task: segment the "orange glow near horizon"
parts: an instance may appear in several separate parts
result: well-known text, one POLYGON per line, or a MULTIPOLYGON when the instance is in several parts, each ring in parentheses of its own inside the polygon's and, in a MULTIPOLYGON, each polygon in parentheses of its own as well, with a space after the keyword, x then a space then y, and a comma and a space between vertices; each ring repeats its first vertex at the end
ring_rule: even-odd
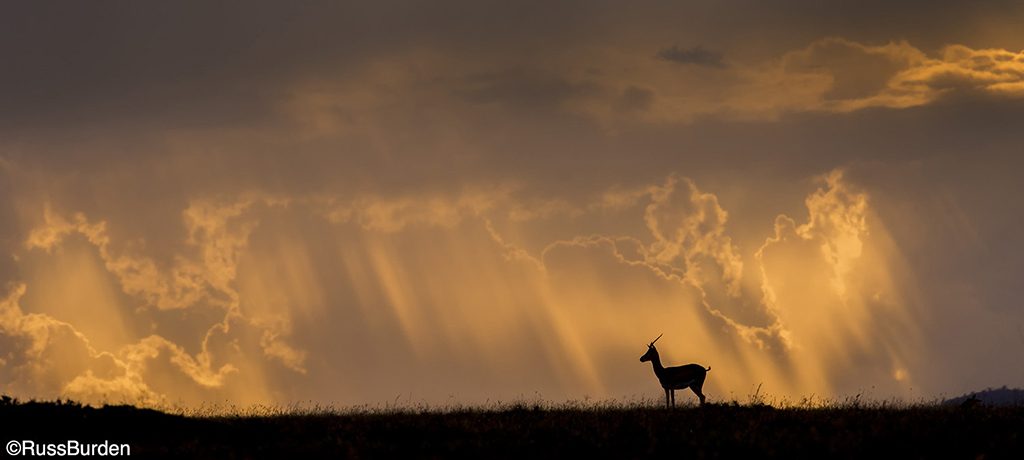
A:
POLYGON ((560 217, 507 218, 519 205, 510 196, 495 197, 486 208, 463 206, 465 196, 424 206, 408 197, 396 208, 384 198, 358 200, 342 213, 335 200, 247 198, 240 202, 195 202, 185 214, 190 240, 170 266, 153 262, 143 250, 113 240, 111 226, 82 215, 64 217, 48 209, 45 221, 31 230, 20 260, 33 268, 22 288, 15 287, 5 303, 5 329, 28 339, 39 357, 32 382, 45 383, 46 393, 94 401, 126 399, 147 404, 196 404, 220 398, 241 404, 286 403, 305 397, 351 404, 389 400, 397 394, 432 403, 510 399, 536 394, 555 399, 576 397, 625 398, 653 394, 650 367, 637 361, 645 342, 664 331, 660 345, 666 364, 697 362, 714 367, 705 391, 717 398, 740 398, 759 384, 777 397, 828 396, 851 390, 842 374, 868 355, 877 365, 858 371, 879 394, 906 395, 913 384, 914 314, 893 279, 899 269, 883 226, 871 212, 867 194, 853 190, 835 170, 807 197, 808 220, 779 216, 774 232, 757 251, 742 251, 729 237, 728 215, 712 194, 673 176, 608 209, 599 203, 575 205, 581 214, 645 215, 636 234, 604 235, 595 227, 588 236, 544 242, 540 254, 519 247, 514 235, 541 232, 560 217), (66 344, 53 341, 57 329, 71 331, 66 344), (107 310, 83 309, 85 303, 105 306, 107 310))

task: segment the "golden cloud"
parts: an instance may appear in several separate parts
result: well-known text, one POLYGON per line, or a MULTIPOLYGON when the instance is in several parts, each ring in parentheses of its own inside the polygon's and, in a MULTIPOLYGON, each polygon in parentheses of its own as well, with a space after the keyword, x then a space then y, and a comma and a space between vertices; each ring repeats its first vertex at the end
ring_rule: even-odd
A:
MULTIPOLYGON (((44 206, 40 224, 29 232, 22 262, 65 258, 91 246, 103 271, 114 279, 122 294, 94 296, 111 320, 124 324, 117 343, 101 346, 82 330, 104 332, 93 325, 71 323, 72 311, 44 308, 43 297, 29 299, 31 307, 47 313, 25 313, 19 303, 27 289, 45 289, 46 278, 30 278, 10 292, 3 308, 3 337, 26 342, 6 359, 5 369, 36 369, 6 376, 26 393, 71 395, 89 400, 128 399, 154 405, 222 397, 243 403, 337 394, 351 402, 382 397, 414 372, 427 372, 431 383, 416 387, 433 398, 450 388, 482 396, 503 386, 513 373, 535 375, 527 382, 559 395, 584 390, 606 396, 642 387, 645 373, 620 375, 621 360, 632 358, 637 340, 659 329, 670 333, 668 344, 685 342, 711 363, 727 362, 733 370, 716 378, 715 391, 740 390, 753 379, 770 382, 782 393, 831 392, 844 346, 879 354, 888 379, 907 355, 897 340, 879 351, 863 335, 877 318, 897 319, 905 313, 898 303, 879 306, 877 298, 896 299, 895 286, 879 268, 888 264, 870 237, 885 234, 879 223, 870 223, 868 200, 836 171, 822 178, 822 188, 806 197, 807 221, 779 216, 774 233, 748 262, 729 234, 729 216, 716 195, 677 175, 633 189, 612 188, 583 202, 560 199, 533 201, 521 198, 514 187, 468 190, 453 194, 353 197, 318 195, 276 197, 248 194, 233 200, 194 199, 181 214, 185 238, 172 261, 156 261, 109 235, 108 224, 74 212, 69 219, 44 206), (536 228, 561 228, 563 222, 620 216, 633 215, 637 225, 621 233, 596 231, 566 239, 548 239, 536 228), (127 310, 123 305, 140 300, 144 307, 127 310), (452 368, 451 375, 431 373, 435 368, 452 368), (488 382, 467 388, 457 381, 488 382), (82 358, 53 354, 68 349, 82 358)), ((913 374, 904 369, 899 382, 907 383, 913 374)))
POLYGON ((730 101, 730 109, 740 114, 752 109, 769 116, 776 116, 782 113, 804 111, 847 112, 876 107, 899 109, 929 104, 953 92, 980 91, 999 96, 1017 96, 1024 77, 1024 53, 993 49, 974 49, 961 45, 946 46, 937 57, 932 57, 904 41, 877 45, 867 45, 840 38, 827 38, 815 42, 803 49, 786 53, 778 61, 749 69, 748 81, 752 86, 738 88, 741 96, 730 101), (767 91, 776 91, 776 95, 767 95, 767 91))

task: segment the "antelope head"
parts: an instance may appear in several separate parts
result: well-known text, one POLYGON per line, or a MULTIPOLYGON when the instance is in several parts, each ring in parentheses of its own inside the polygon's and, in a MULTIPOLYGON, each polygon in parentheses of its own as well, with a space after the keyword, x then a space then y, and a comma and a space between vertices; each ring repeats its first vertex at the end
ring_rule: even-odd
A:
POLYGON ((649 361, 653 359, 657 356, 657 351, 654 345, 655 343, 663 334, 661 334, 653 341, 648 344, 648 350, 640 359, 641 362, 645 362, 649 361))

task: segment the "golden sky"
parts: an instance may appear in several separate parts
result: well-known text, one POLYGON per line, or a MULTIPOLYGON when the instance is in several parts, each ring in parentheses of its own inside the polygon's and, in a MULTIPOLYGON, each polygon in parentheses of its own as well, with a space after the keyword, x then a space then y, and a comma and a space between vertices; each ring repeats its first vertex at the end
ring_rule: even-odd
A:
POLYGON ((1021 138, 1024 125, 1024 8, 1017 2, 530 2, 307 2, 291 5, 249 3, 34 2, 4 7, 0 28, 0 391, 15 396, 180 405, 315 402, 345 405, 394 401, 472 404, 495 400, 656 397, 661 393, 649 366, 637 360, 655 336, 666 364, 700 363, 714 367, 704 391, 713 400, 743 399, 756 388, 779 397, 931 398, 1001 385, 1024 386, 1024 320, 1019 287, 1024 268, 1021 138))

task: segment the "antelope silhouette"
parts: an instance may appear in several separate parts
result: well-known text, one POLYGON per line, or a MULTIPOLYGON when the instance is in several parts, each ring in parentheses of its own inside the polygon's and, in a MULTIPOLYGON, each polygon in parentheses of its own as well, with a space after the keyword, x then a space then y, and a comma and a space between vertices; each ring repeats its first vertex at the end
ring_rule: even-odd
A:
POLYGON ((654 344, 663 334, 662 334, 648 345, 648 351, 640 358, 641 362, 652 361, 654 372, 665 391, 666 397, 666 407, 675 407, 675 390, 690 388, 698 397, 702 406, 705 402, 705 396, 702 392, 702 387, 706 378, 707 373, 711 370, 710 366, 706 368, 698 364, 689 364, 681 366, 667 368, 662 365, 659 354, 654 344))

